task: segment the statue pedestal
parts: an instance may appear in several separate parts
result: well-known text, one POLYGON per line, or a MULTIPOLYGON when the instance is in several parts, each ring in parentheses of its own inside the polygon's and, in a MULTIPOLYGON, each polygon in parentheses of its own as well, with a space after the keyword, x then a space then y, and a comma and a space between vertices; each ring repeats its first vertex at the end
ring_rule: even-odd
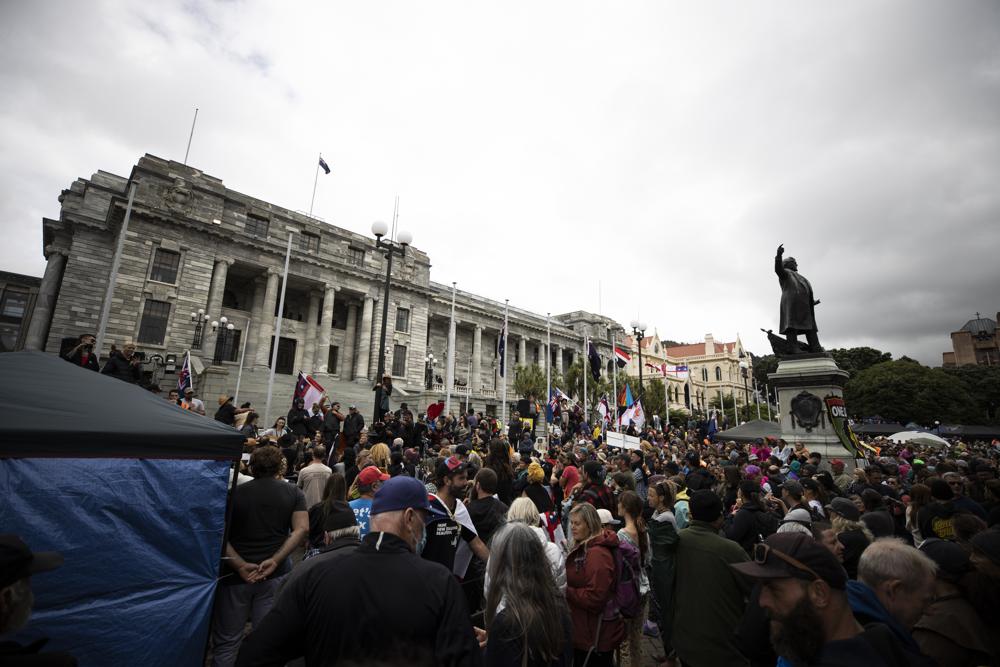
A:
POLYGON ((776 389, 781 419, 782 437, 790 444, 801 441, 809 451, 821 453, 825 462, 833 458, 841 458, 848 468, 853 468, 855 453, 848 446, 850 436, 843 401, 843 388, 850 375, 838 367, 832 357, 824 353, 811 353, 789 356, 780 360, 776 371, 768 376, 770 384, 776 389))

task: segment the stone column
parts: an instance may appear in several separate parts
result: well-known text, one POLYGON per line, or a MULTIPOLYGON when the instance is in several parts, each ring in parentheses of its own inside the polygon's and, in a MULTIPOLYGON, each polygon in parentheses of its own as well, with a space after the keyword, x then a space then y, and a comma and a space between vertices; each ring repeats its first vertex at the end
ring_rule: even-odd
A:
POLYGON ((480 392, 482 388, 481 373, 482 335, 482 326, 477 324, 474 326, 473 341, 471 383, 471 390, 476 393, 480 392))
POLYGON ((44 350, 62 275, 69 251, 62 249, 56 249, 50 246, 45 249, 47 262, 25 338, 25 350, 44 350))
POLYGON ((524 366, 528 366, 527 355, 527 338, 523 335, 519 337, 519 348, 518 356, 519 360, 518 364, 524 366))
POLYGON ((224 258, 217 258, 214 266, 206 311, 210 318, 203 335, 202 354, 203 358, 214 359, 217 333, 212 331, 211 322, 218 321, 222 314, 222 306, 225 286, 229 267, 234 263, 234 259, 224 258))
POLYGON ((259 338, 258 334, 263 320, 263 305, 265 297, 265 292, 266 280, 259 276, 254 282, 255 287, 251 312, 251 320, 249 331, 244 331, 242 336, 246 337, 246 348, 245 357, 247 361, 251 366, 255 364, 258 347, 259 338))
MULTIPOLYGON (((380 302, 380 298, 373 298, 373 315, 371 333, 369 338, 370 342, 369 364, 368 368, 367 377, 372 380, 375 380, 378 370, 379 355, 380 351, 379 346, 381 333, 382 311, 382 305, 380 302)), ((386 343, 386 348, 383 352, 388 357, 392 350, 392 333, 387 328, 386 343)), ((389 364, 383 359, 384 367, 384 373, 389 372, 390 368, 389 364)))
POLYGON ((371 342, 374 306, 374 298, 365 295, 364 300, 361 328, 358 337, 358 343, 356 347, 355 374, 355 379, 369 379, 368 374, 369 358, 371 354, 371 342))
POLYGON ((321 361, 325 365, 326 357, 320 354, 316 339, 322 334, 318 330, 316 322, 320 312, 320 296, 318 292, 310 291, 309 296, 309 307, 304 329, 304 353, 302 363, 302 368, 306 373, 323 372, 320 365, 321 361))
POLYGON ((262 366, 268 366, 270 361, 270 351, 271 339, 274 333, 275 317, 274 313, 277 305, 279 285, 281 278, 280 272, 275 267, 269 267, 267 271, 267 280, 258 329, 258 343, 256 364, 262 366))
MULTIPOLYGON (((344 348, 338 361, 340 370, 338 374, 341 380, 351 380, 354 376, 354 357, 357 344, 357 305, 354 303, 350 303, 347 308, 347 317, 344 348)), ((333 369, 328 369, 329 372, 333 372, 333 369)))
POLYGON ((328 368, 329 354, 336 291, 336 287, 327 285, 322 303, 322 318, 319 331, 318 343, 316 349, 317 356, 315 366, 318 373, 325 374, 329 372, 328 368))
POLYGON ((553 345, 556 353, 556 369, 557 373, 561 375, 564 373, 563 360, 563 351, 561 345, 553 345))

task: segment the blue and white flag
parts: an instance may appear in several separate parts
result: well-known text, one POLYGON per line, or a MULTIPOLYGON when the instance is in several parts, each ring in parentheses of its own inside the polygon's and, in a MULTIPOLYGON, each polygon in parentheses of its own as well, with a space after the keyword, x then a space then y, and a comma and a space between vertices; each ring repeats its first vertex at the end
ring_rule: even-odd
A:
POLYGON ((178 392, 182 397, 187 389, 193 389, 191 374, 190 359, 190 353, 187 352, 178 375, 178 392))

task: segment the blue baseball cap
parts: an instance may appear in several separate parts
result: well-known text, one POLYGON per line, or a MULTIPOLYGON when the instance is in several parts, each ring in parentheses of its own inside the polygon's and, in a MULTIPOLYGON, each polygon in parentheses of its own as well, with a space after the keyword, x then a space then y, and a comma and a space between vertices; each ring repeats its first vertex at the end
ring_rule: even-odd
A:
POLYGON ((423 484, 414 478, 408 476, 400 475, 385 481, 375 494, 370 511, 370 516, 386 512, 404 510, 409 508, 426 510, 430 509, 427 490, 423 484))

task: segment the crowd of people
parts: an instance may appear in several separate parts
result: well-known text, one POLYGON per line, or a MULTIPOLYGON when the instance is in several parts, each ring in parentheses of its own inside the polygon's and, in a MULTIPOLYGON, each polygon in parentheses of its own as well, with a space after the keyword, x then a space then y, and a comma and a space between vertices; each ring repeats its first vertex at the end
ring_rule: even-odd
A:
POLYGON ((641 447, 625 451, 608 446, 572 408, 557 434, 536 438, 531 426, 514 419, 506 426, 482 413, 441 414, 438 404, 416 415, 404 403, 368 426, 355 409, 324 400, 307 409, 300 401, 265 432, 256 427, 250 406, 216 415, 245 430, 250 461, 237 482, 224 576, 213 619, 212 646, 214 665, 281 665, 302 656, 309 665, 343 660, 360 664, 643 665, 643 636, 655 638, 657 663, 668 665, 928 665, 1000 665, 1000 640, 987 629, 1000 627, 1000 442, 957 442, 942 450, 874 441, 880 456, 865 463, 825 457, 798 442, 762 440, 750 443, 712 441, 702 421, 634 429, 641 447))
MULTIPOLYGON (((508 425, 482 413, 444 414, 440 403, 415 414, 406 404, 379 410, 380 420, 367 425, 356 408, 325 399, 307 408, 301 400, 265 429, 251 406, 221 395, 215 418, 243 431, 247 460, 235 477, 223 571, 213 610, 210 651, 212 665, 356 664, 469 665, 639 665, 653 657, 661 665, 872 665, 1000 666, 1000 441, 953 442, 942 448, 872 441, 877 456, 866 461, 829 458, 799 442, 769 439, 746 443, 714 440, 703 421, 629 427, 641 444, 632 450, 610 447, 578 410, 568 407, 557 416, 558 430, 512 418, 508 425), (655 656, 643 655, 644 636, 655 640, 655 656)), ((192 409, 192 397, 167 396, 182 409, 192 409)), ((2 620, 17 618, 5 596, 2 620)))

